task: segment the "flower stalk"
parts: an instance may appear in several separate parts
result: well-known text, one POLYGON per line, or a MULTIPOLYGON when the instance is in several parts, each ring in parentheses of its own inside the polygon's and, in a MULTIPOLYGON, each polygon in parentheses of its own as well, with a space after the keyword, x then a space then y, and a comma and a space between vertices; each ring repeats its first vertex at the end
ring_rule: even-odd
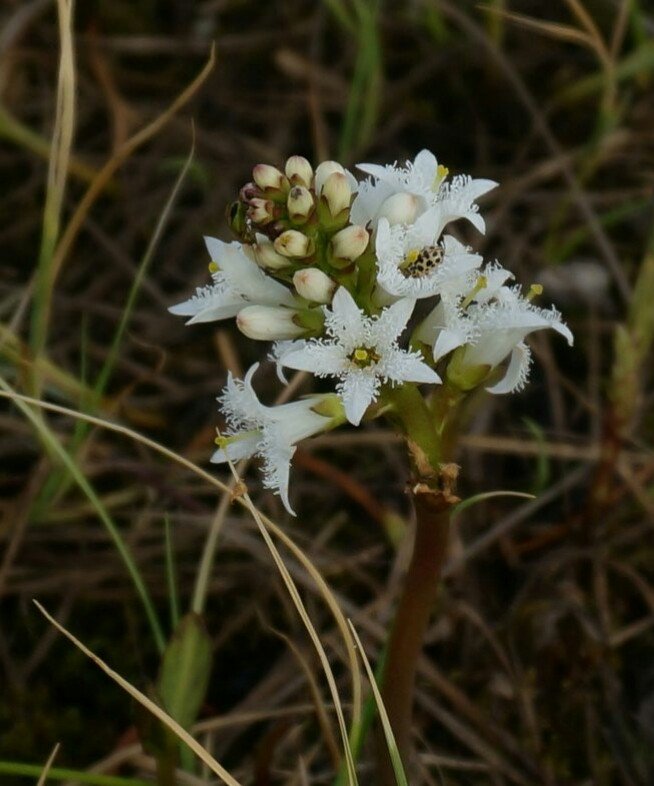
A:
MULTIPOLYGON (((495 181, 451 174, 427 149, 403 165, 358 164, 366 179, 359 181, 337 161, 324 161, 315 168, 302 156, 290 156, 283 169, 259 163, 228 209, 228 222, 238 241, 228 243, 206 237, 212 283, 169 310, 196 323, 235 318, 240 331, 253 340, 274 342, 269 358, 275 362, 279 379, 285 384, 284 369, 294 369, 334 380, 334 391, 273 407, 264 406, 253 386, 256 362, 241 381, 230 376, 219 400, 228 425, 217 441, 212 461, 217 464, 256 456, 263 464, 264 486, 277 494, 288 513, 294 515, 289 494, 290 469, 297 443, 348 423, 356 428, 375 418, 388 418, 407 440, 412 466, 411 497, 416 516, 413 551, 388 642, 382 694, 404 765, 410 764, 412 715, 416 674, 446 552, 458 468, 452 464, 464 401, 482 388, 495 395, 522 389, 528 378, 532 358, 526 339, 531 332, 551 328, 572 343, 572 335, 556 310, 532 303, 543 291, 537 284, 524 296, 520 287, 507 284, 514 276, 496 262, 484 263, 483 257, 447 231, 450 223, 465 221, 483 234, 486 225, 476 201, 496 186, 495 181)), ((382 786, 396 784, 384 741, 379 754, 382 786)), ((207 587, 210 565, 206 562, 200 587, 207 587)), ((205 589, 195 597, 195 609, 204 606, 205 589)))
MULTIPOLYGON (((424 640, 438 592, 441 571, 447 555, 451 509, 459 501, 455 494, 455 484, 458 470, 455 464, 445 464, 437 471, 430 470, 429 477, 417 477, 410 490, 415 516, 415 532, 411 558, 398 602, 388 642, 381 692, 405 771, 410 770, 412 759, 412 724, 416 677, 424 640)), ((378 753, 379 779, 382 786, 394 786, 395 778, 384 740, 378 739, 378 753)))

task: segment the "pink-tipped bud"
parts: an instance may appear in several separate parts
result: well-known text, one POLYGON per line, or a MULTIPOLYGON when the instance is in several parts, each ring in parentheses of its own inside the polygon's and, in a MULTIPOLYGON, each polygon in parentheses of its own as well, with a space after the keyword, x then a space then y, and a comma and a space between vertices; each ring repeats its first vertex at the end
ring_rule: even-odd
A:
POLYGON ((253 197, 260 195, 260 191, 254 182, 249 182, 242 186, 239 192, 239 201, 248 203, 253 197))
POLYGON ((256 242, 253 247, 254 255, 256 263, 262 268, 274 270, 286 268, 290 265, 289 259, 279 254, 275 251, 273 243, 264 235, 256 234, 256 242))
POLYGON ((341 172, 334 172, 325 179, 321 194, 326 201, 332 217, 335 217, 350 207, 352 191, 347 178, 345 174, 341 172))
POLYGON ((369 234, 363 226, 357 225, 352 225, 341 230, 335 234, 331 241, 331 250, 334 257, 345 260, 353 261, 363 254, 368 245, 369 239, 369 234))
POLYGON ((378 218, 385 217, 391 225, 402 224, 410 224, 414 222, 418 214, 420 206, 420 201, 418 197, 413 194, 405 192, 395 194, 384 201, 381 206, 378 214, 378 218))
POLYGON ((311 187, 313 179, 313 170, 308 160, 300 155, 295 155, 286 160, 285 171, 286 175, 292 185, 299 185, 307 188, 311 187))
POLYGON ((298 294, 302 297, 313 302, 323 304, 327 304, 331 302, 338 284, 318 268, 305 268, 295 272, 293 279, 293 283, 298 294))
POLYGON ((288 180, 280 170, 275 167, 265 164, 258 164, 253 169, 253 179, 257 186, 264 191, 269 190, 282 190, 288 186, 288 180))
POLYGON ((287 206, 290 218, 296 222, 300 222, 307 219, 314 209, 314 200, 309 190, 303 186, 293 186, 290 191, 287 200, 287 206))
POLYGON ((330 160, 323 162, 316 168, 314 185, 316 194, 321 195, 325 182, 329 176, 335 173, 345 174, 345 171, 342 165, 335 161, 330 160))
POLYGON ((239 330, 249 338, 268 341, 277 340, 286 340, 295 338, 306 332, 306 328, 299 325, 294 321, 297 312, 289 308, 256 305, 246 307, 240 311, 236 317, 236 323, 239 330))
POLYGON ((313 240, 303 233, 296 230, 287 230, 277 237, 274 242, 274 247, 277 252, 285 257, 294 258, 304 258, 309 256, 315 251, 315 245, 313 240))
POLYGON ((254 198, 250 200, 247 215, 253 223, 263 225, 270 223, 274 217, 274 205, 272 201, 259 198, 254 198))

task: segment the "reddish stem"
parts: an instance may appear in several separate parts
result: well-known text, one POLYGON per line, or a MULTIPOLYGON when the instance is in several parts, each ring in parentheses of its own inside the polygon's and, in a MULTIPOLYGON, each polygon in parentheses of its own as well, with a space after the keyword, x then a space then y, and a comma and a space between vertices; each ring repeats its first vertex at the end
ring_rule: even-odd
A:
MULTIPOLYGON (((415 536, 412 555, 402 590, 388 644, 386 665, 382 688, 382 695, 405 769, 410 765, 413 709, 416 675, 424 638, 438 590, 440 575, 447 551, 450 511, 457 498, 450 492, 457 472, 453 465, 444 465, 439 478, 442 490, 434 490, 424 483, 416 484, 411 492, 416 515, 415 536)), ((393 786, 397 783, 383 742, 379 753, 381 786, 393 786)))

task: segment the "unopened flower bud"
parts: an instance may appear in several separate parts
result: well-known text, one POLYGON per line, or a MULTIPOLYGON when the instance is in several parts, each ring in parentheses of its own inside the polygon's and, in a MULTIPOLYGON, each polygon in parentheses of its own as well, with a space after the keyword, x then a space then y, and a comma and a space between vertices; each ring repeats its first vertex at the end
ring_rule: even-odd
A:
POLYGON ((324 162, 323 162, 316 168, 315 177, 315 192, 320 195, 327 178, 334 173, 346 174, 342 165, 335 161, 329 160, 324 162))
POLYGON ((272 242, 266 236, 256 233, 256 242, 253 247, 256 262, 260 267, 273 270, 287 268, 290 264, 289 259, 277 253, 272 242))
POLYGON ((341 230, 335 234, 331 241, 331 250, 334 257, 346 260, 353 261, 363 254, 368 245, 369 239, 369 234, 363 226, 357 225, 353 225, 341 230))
POLYGON ((318 268, 305 268, 295 272, 293 279, 293 283, 298 294, 302 297, 312 302, 324 304, 330 303, 337 286, 336 282, 318 268))
POLYGON ((352 192, 347 178, 345 174, 341 172, 334 172, 325 179, 321 194, 326 201, 332 217, 335 217, 350 207, 352 192))
POLYGON ((257 186, 264 191, 271 190, 280 191, 285 189, 288 185, 288 180, 280 170, 275 167, 265 164, 258 164, 253 169, 253 178, 257 186))
POLYGON ((277 252, 285 257, 294 258, 304 258, 309 256, 315 251, 315 245, 313 240, 303 233, 296 230, 286 230, 274 240, 274 247, 277 252))
POLYGON ((292 185, 299 185, 310 189, 313 179, 313 170, 308 160, 301 156, 295 155, 286 160, 285 171, 286 175, 292 185))
POLYGON ((385 200, 382 204, 377 217, 385 217, 388 221, 390 225, 403 224, 412 224, 417 217, 420 205, 419 198, 413 194, 406 192, 401 192, 393 195, 385 200))
POLYGON ((314 208, 314 200, 309 190, 303 186, 293 186, 289 193, 287 201, 287 206, 290 218, 295 222, 300 223, 308 218, 314 208))
POLYGON ((260 191, 254 182, 249 182, 242 186, 239 192, 239 201, 248 203, 251 199, 260 195, 260 191))
POLYGON ((236 323, 239 330, 249 338, 268 341, 275 340, 283 340, 296 338, 306 332, 305 328, 294 321, 297 313, 295 310, 283 307, 277 307, 257 305, 251 305, 241 310, 236 317, 236 323))
POLYGON ((274 203, 269 200, 258 198, 254 198, 250 200, 247 215, 253 223, 264 225, 271 222, 274 217, 274 203))

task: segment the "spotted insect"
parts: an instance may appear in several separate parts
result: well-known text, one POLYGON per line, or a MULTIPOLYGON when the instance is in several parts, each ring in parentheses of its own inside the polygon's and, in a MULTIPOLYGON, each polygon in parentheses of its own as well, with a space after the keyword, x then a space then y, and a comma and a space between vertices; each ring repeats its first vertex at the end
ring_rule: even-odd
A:
POLYGON ((405 277, 409 278, 421 278, 427 275, 437 268, 442 261, 444 254, 444 249, 436 245, 426 247, 407 256, 407 264, 401 268, 405 277))

